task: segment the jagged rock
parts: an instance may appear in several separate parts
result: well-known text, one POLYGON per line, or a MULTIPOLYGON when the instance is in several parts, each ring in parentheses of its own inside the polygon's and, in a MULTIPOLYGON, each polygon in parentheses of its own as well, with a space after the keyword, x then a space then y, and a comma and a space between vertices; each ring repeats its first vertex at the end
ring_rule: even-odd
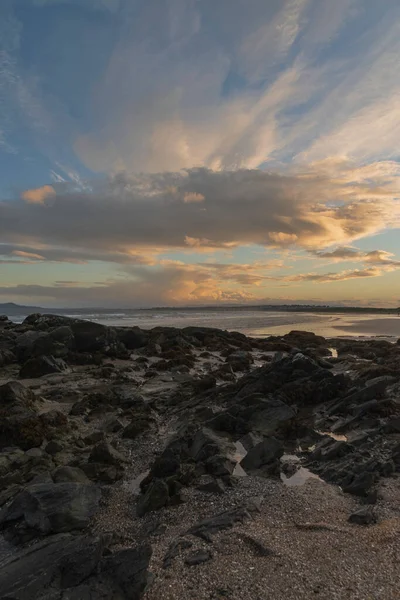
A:
POLYGON ((11 528, 13 536, 18 540, 22 533, 30 536, 66 532, 84 528, 88 525, 90 518, 96 513, 101 494, 97 486, 74 483, 34 484, 27 487, 17 495, 10 505, 0 512, 0 528, 11 528))
POLYGON ((93 448, 89 457, 89 462, 98 463, 102 463, 106 464, 119 466, 126 461, 125 457, 113 447, 110 443, 106 441, 102 441, 93 448))
POLYGON ((367 505, 360 508, 355 511, 351 514, 349 518, 349 522, 354 523, 360 525, 369 525, 377 522, 377 516, 372 506, 367 505))
POLYGON ((50 374, 68 372, 69 369, 67 365, 62 359, 51 356, 39 356, 28 360, 21 369, 19 375, 22 378, 38 378, 50 374))
POLYGON ((176 558, 180 553, 183 550, 191 548, 194 545, 191 541, 184 538, 180 538, 175 540, 170 544, 166 553, 163 560, 163 569, 170 567, 174 558, 176 558))
POLYGON ((151 547, 146 544, 136 548, 130 548, 113 553, 106 557, 101 556, 107 542, 107 538, 85 536, 73 537, 67 534, 59 534, 39 542, 2 563, 0 574, 0 600, 89 600, 115 598, 123 600, 140 600, 147 583, 149 562, 151 555, 151 547))
POLYGON ((158 510, 163 507, 168 503, 170 497, 169 494, 169 489, 167 483, 160 479, 154 479, 147 489, 145 494, 140 497, 137 506, 137 515, 140 517, 148 512, 152 512, 158 510))
POLYGON ((212 542, 212 535, 232 527, 238 522, 242 523, 246 520, 251 518, 252 514, 260 510, 260 498, 256 498, 252 500, 249 500, 246 504, 218 514, 210 518, 204 520, 191 527, 187 532, 187 533, 203 539, 208 542, 212 542))
POLYGON ((238 351, 231 354, 226 358, 226 362, 227 362, 234 372, 245 371, 249 370, 253 362, 254 362, 251 353, 240 351, 238 351))
POLYGON ((222 480, 218 478, 212 477, 210 474, 201 476, 197 485, 197 489, 204 492, 218 494, 224 494, 226 490, 225 486, 222 480))
POLYGON ((52 476, 54 483, 62 483, 71 482, 83 484, 90 484, 90 480, 88 478, 82 470, 76 467, 62 466, 53 471, 52 476))
POLYGON ((9 446, 17 446, 25 450, 35 447, 40 446, 51 431, 51 425, 49 425, 43 415, 39 415, 35 407, 35 397, 33 393, 18 382, 12 381, 0 387, 0 449, 9 446))
POLYGON ((239 441, 242 445, 246 451, 249 451, 262 441, 262 437, 251 432, 249 432, 249 433, 242 437, 239 441))
POLYGON ((240 464, 245 471, 249 471, 253 469, 258 469, 267 465, 269 466, 278 464, 280 458, 284 452, 283 444, 273 437, 266 438, 248 451, 245 457, 241 460, 240 464))

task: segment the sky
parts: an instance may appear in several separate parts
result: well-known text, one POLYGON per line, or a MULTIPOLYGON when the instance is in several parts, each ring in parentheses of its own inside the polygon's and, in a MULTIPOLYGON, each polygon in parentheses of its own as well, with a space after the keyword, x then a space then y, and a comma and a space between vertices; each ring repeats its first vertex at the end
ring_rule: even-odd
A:
POLYGON ((400 5, 399 0, 74 0, 0 0, 0 301, 51 307, 140 307, 224 304, 300 303, 399 307, 400 303, 400 5))

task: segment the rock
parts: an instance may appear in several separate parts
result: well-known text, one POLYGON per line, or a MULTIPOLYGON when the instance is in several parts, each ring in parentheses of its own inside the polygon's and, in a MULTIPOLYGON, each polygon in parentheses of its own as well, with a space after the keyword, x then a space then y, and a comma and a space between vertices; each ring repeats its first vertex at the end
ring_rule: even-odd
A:
POLYGON ((149 337, 147 332, 145 332, 138 327, 130 327, 128 328, 117 328, 116 332, 119 341, 121 341, 128 350, 134 350, 145 347, 148 342, 149 337))
POLYGON ((233 472, 236 466, 236 461, 229 457, 222 454, 218 454, 213 456, 212 456, 205 461, 205 467, 208 473, 216 477, 226 477, 232 475, 233 472))
POLYGON ((93 573, 100 559, 103 544, 101 538, 80 537, 74 538, 66 534, 59 534, 39 542, 15 555, 10 557, 2 566, 0 573, 0 600, 39 600, 43 598, 47 598, 46 593, 52 584, 59 579, 61 588, 79 584, 93 573))
POLYGON ((250 370, 251 365, 254 361, 252 355, 248 352, 238 351, 229 355, 226 359, 226 361, 230 366, 234 372, 250 370))
POLYGON ((253 513, 259 511, 259 503, 250 501, 243 505, 218 514, 210 518, 204 520, 191 527, 187 532, 187 533, 203 539, 208 542, 212 542, 212 535, 232 527, 238 522, 243 523, 245 520, 250 519, 253 513))
POLYGON ((18 382, 10 382, 0 387, 0 450, 5 447, 10 446, 17 446, 25 450, 40 446, 51 431, 51 425, 45 421, 44 415, 38 415, 35 405, 35 397, 33 393, 18 382))
POLYGON ((342 488, 344 492, 359 496, 364 497, 368 496, 369 492, 376 482, 378 478, 377 473, 371 472, 362 472, 355 476, 353 480, 347 485, 342 488))
POLYGON ((241 460, 240 464, 245 471, 249 471, 253 469, 258 469, 266 465, 273 465, 277 463, 284 452, 283 445, 275 437, 266 438, 257 444, 249 450, 245 457, 241 460))
POLYGON ((206 460, 217 454, 225 456, 229 454, 235 454, 235 448, 233 444, 223 439, 210 429, 204 428, 198 430, 193 439, 190 449, 190 456, 197 462, 206 460))
POLYGON ((61 466, 55 470, 52 474, 53 481, 56 483, 63 483, 70 482, 84 484, 90 484, 90 480, 88 478, 82 470, 76 467, 65 466, 61 466))
POLYGON ((239 441, 242 445, 246 451, 249 451, 262 441, 262 437, 251 432, 249 432, 249 433, 242 437, 239 441))
POLYGON ((163 568, 165 569, 171 566, 173 559, 177 557, 180 553, 183 550, 191 548, 194 545, 191 541, 184 538, 180 538, 175 540, 170 544, 166 553, 163 560, 163 568))
POLYGON ((98 463, 102 463, 106 464, 119 466, 126 461, 125 457, 113 447, 110 443, 106 441, 102 441, 93 448, 89 457, 89 462, 98 463))
POLYGON ((19 375, 22 378, 38 378, 50 374, 68 372, 69 369, 67 365, 62 359, 51 356, 39 356, 28 360, 21 369, 19 375))
POLYGON ((133 419, 124 429, 122 435, 123 438, 127 438, 133 440, 139 435, 145 431, 149 429, 151 421, 148 416, 145 416, 141 418, 133 419))
POLYGON ((355 511, 351 514, 349 518, 349 522, 354 523, 360 525, 369 525, 377 522, 377 517, 375 512, 372 506, 367 505, 360 508, 355 511))
POLYGON ((0 406, 7 405, 10 407, 14 407, 16 405, 28 409, 34 408, 35 395, 27 388, 17 381, 12 381, 0 386, 0 406))
POLYGON ((124 473, 124 468, 120 465, 115 465, 102 463, 91 462, 79 465, 89 479, 96 482, 100 482, 108 484, 111 484, 119 480, 123 477, 124 473))
POLYGON ((130 548, 116 552, 105 557, 101 556, 107 540, 101 537, 82 536, 74 537, 67 534, 58 534, 39 542, 2 563, 0 574, 0 600, 105 600, 111 598, 126 600, 140 600, 148 579, 148 566, 151 555, 151 547, 146 544, 136 548, 130 548))
POLYGON ((0 528, 12 527, 17 538, 21 536, 21 532, 32 535, 47 535, 51 533, 59 533, 82 529, 88 525, 90 518, 96 513, 101 494, 99 489, 92 485, 86 485, 75 483, 56 483, 52 484, 38 484, 27 487, 17 495, 10 505, 0 512, 0 528))
POLYGON ((169 500, 169 489, 167 484, 162 479, 154 479, 145 492, 139 499, 137 506, 137 515, 141 517, 148 512, 152 512, 158 510, 166 505, 169 500))
POLYGON ((130 548, 118 551, 103 559, 100 564, 100 568, 101 578, 109 582, 108 588, 113 593, 103 598, 121 598, 121 600, 140 600, 148 582, 148 567, 152 552, 150 544, 144 544, 136 548, 130 548))
POLYGON ((90 353, 97 352, 101 352, 105 353, 109 351, 117 340, 116 330, 97 323, 86 321, 78 321, 78 320, 71 323, 71 328, 74 335, 75 347, 78 352, 86 352, 90 353))
POLYGON ((116 433, 123 429, 123 425, 121 421, 116 417, 115 416, 111 416, 107 418, 106 418, 104 422, 102 424, 102 429, 107 433, 116 433))
POLYGON ((194 566, 207 562, 212 559, 212 553, 208 550, 199 550, 197 551, 192 553, 188 555, 185 559, 185 564, 189 566, 194 566))
POLYGON ((98 431, 98 430, 92 432, 83 438, 85 445, 93 445, 105 440, 105 433, 102 431, 98 431))
POLYGON ((62 444, 56 440, 52 440, 46 445, 45 450, 48 454, 53 455, 58 454, 56 453, 61 452, 64 448, 63 444, 62 444))
POLYGON ((222 480, 218 478, 217 479, 209 475, 204 475, 200 477, 197 487, 198 491, 208 492, 206 493, 224 494, 226 490, 225 486, 222 480))

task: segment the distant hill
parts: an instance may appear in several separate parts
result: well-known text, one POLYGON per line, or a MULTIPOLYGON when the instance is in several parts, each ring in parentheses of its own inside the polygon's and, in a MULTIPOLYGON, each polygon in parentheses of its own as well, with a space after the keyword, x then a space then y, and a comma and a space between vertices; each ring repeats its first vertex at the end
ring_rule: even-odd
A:
POLYGON ((32 306, 28 306, 20 305, 10 302, 12 303, 0 303, 0 314, 10 316, 24 314, 30 314, 38 312, 52 312, 48 309, 43 309, 42 307, 32 306))

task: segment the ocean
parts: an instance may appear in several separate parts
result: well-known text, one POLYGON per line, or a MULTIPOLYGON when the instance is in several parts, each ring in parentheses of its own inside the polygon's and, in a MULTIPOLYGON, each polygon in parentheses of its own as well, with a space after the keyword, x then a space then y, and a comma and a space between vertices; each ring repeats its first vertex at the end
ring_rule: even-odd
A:
MULTIPOLYGON (((157 326, 183 327, 190 326, 211 327, 240 332, 253 337, 266 337, 270 335, 282 335, 294 329, 311 331, 318 335, 327 337, 366 338, 378 337, 394 341, 400 337, 400 316, 392 314, 345 313, 297 312, 245 309, 226 309, 220 308, 215 310, 207 308, 198 310, 160 309, 147 310, 95 311, 81 309, 73 312, 61 311, 66 316, 84 319, 112 326, 138 326, 144 329, 150 329, 157 326)), ((14 322, 22 322, 27 315, 22 314, 11 317, 14 322)))

